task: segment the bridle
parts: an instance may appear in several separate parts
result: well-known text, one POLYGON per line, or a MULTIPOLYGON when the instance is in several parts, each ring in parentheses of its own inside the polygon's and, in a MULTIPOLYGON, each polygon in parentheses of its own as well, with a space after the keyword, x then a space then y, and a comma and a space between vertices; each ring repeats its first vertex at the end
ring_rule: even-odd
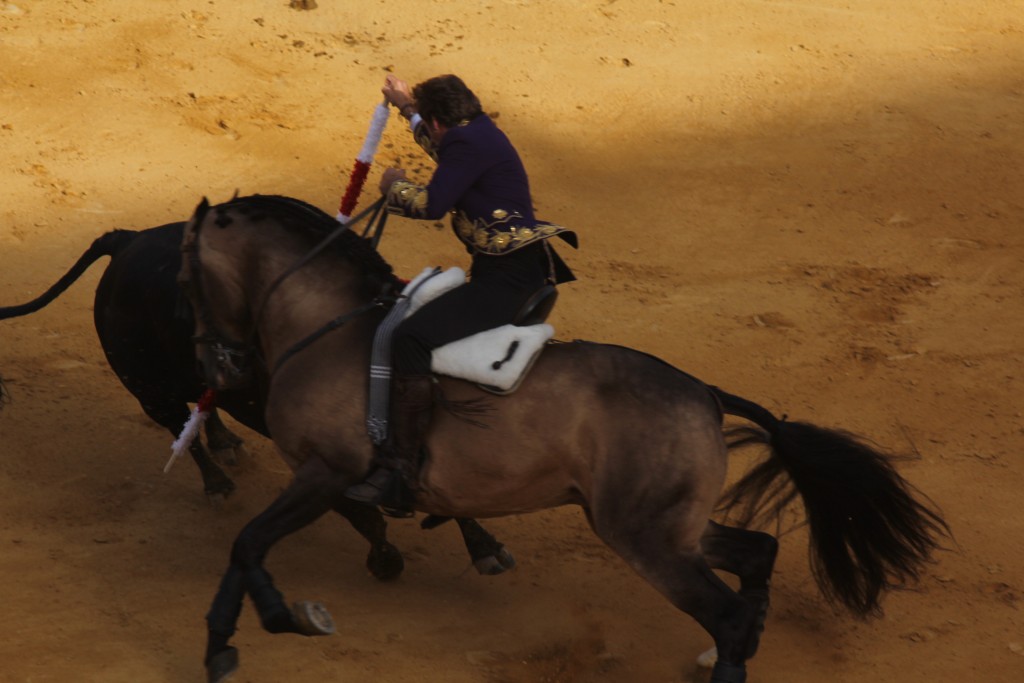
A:
MULTIPOLYGON (((339 225, 306 254, 275 278, 262 297, 244 341, 238 341, 230 338, 220 330, 211 314, 204 291, 198 242, 200 230, 210 206, 205 198, 196 211, 191 232, 181 246, 182 257, 187 259, 189 278, 179 279, 179 286, 188 293, 204 332, 191 338, 196 347, 205 346, 217 370, 226 377, 230 385, 235 386, 251 380, 254 356, 264 369, 266 364, 259 351, 257 331, 270 297, 285 280, 313 260, 342 234, 369 216, 366 226, 361 236, 368 239, 375 250, 382 236, 388 213, 383 209, 385 198, 382 198, 347 222, 339 225)), ((380 293, 369 302, 335 318, 286 350, 275 364, 271 376, 289 359, 329 332, 337 329, 349 321, 375 308, 381 308, 394 304, 393 283, 385 283, 380 293)), ((300 202, 293 204, 312 212, 314 209, 300 202)))

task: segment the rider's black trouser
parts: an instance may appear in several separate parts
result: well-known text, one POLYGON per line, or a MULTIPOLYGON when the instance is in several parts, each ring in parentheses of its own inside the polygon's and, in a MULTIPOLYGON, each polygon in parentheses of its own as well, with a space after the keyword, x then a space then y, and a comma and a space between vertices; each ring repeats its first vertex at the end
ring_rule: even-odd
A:
POLYGON ((425 375, 430 373, 431 353, 433 349, 480 332, 510 323, 527 300, 549 280, 550 264, 543 243, 537 242, 507 254, 492 256, 478 254, 474 256, 468 282, 449 291, 425 305, 403 321, 396 330, 392 345, 394 370, 397 375, 425 375))

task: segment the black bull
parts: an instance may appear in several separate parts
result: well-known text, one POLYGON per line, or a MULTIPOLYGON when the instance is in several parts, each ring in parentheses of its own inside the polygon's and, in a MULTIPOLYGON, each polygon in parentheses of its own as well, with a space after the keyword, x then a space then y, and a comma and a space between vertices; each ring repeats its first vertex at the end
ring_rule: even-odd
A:
MULTIPOLYGON (((0 320, 28 315, 46 306, 67 289, 96 261, 108 255, 111 259, 97 287, 94 305, 94 320, 98 336, 110 366, 149 417, 177 436, 190 415, 189 403, 197 400, 205 389, 197 373, 193 337, 194 324, 187 300, 179 295, 176 278, 181 266, 180 247, 186 223, 177 222, 143 230, 113 230, 97 238, 65 275, 38 298, 21 305, 0 308, 0 320)), ((374 576, 383 579, 396 577, 403 569, 403 560, 398 550, 386 540, 386 524, 377 510, 354 503, 340 511, 371 544, 367 565, 374 576)), ((459 519, 458 524, 478 572, 495 575, 515 565, 512 557, 498 541, 473 520, 459 519)), ((260 381, 245 389, 217 393, 217 405, 240 423, 269 438, 263 415, 263 395, 260 381)), ((207 496, 227 496, 236 485, 211 456, 199 437, 190 445, 190 453, 200 471, 207 496)), ((222 423, 215 408, 205 422, 208 447, 230 458, 243 442, 222 423)), ((427 518, 424 527, 436 525, 441 519, 427 518)))

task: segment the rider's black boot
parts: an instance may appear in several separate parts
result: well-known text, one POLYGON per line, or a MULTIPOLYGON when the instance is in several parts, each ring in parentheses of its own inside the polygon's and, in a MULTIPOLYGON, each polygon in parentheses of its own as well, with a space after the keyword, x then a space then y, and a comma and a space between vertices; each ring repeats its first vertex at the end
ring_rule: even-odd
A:
POLYGON ((433 377, 429 375, 396 376, 393 387, 391 426, 391 437, 382 455, 377 457, 375 469, 361 482, 347 489, 344 494, 349 499, 366 504, 380 506, 385 514, 397 517, 410 517, 413 513, 417 488, 419 452, 429 425, 434 401, 433 377))

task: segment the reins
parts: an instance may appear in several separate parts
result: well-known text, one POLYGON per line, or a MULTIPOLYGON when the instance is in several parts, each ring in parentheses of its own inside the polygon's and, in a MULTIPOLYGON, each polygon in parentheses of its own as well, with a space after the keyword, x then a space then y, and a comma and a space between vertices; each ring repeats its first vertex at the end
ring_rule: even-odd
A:
POLYGON ((387 295, 390 285, 386 285, 381 293, 371 301, 330 321, 287 349, 278 360, 270 374, 272 378, 288 359, 289 360, 295 355, 304 350, 324 335, 342 326, 351 320, 378 307, 383 308, 386 304, 394 302, 394 298, 387 295))
POLYGON ((253 331, 250 335, 250 340, 253 336, 271 295, 283 281, 306 265, 322 252, 341 235, 368 215, 373 213, 362 236, 364 237, 375 227, 375 223, 379 222, 374 235, 371 239, 371 244, 375 250, 383 233, 383 229, 388 213, 381 210, 386 199, 382 196, 379 200, 350 220, 341 224, 311 250, 276 278, 265 293, 254 317, 253 331))
MULTIPOLYGON (((371 214, 361 237, 365 238, 372 232, 370 239, 371 246, 375 251, 382 237, 387 218, 388 212, 383 210, 385 198, 381 196, 379 200, 352 219, 340 226, 298 262, 276 279, 263 302, 264 306, 271 291, 287 277, 302 267, 318 254, 332 241, 349 227, 363 219, 367 214, 371 214)), ((271 378, 289 360, 295 355, 304 350, 320 338, 332 331, 339 328, 351 320, 372 310, 394 302, 397 298, 391 293, 392 283, 385 283, 380 293, 371 301, 353 310, 338 316, 288 348, 281 356, 270 373, 271 378)))

